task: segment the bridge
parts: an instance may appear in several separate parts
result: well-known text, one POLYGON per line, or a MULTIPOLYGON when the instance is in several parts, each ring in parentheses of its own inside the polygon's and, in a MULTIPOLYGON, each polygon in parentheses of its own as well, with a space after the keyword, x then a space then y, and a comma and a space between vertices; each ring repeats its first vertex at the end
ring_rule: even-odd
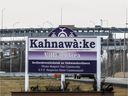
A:
MULTIPOLYGON (((102 72, 103 74, 107 74, 108 76, 112 76, 118 72, 128 72, 127 63, 127 55, 128 43, 127 45, 128 40, 127 38, 123 39, 115 39, 113 38, 113 34, 118 33, 127 34, 128 32, 128 28, 119 28, 113 27, 109 28, 105 28, 98 26, 97 26, 93 28, 86 27, 88 28, 78 28, 74 26, 67 26, 70 28, 75 32, 78 37, 91 36, 100 36, 102 37, 107 36, 107 38, 106 39, 102 38, 101 40, 102 46, 102 55, 103 59, 102 66, 102 72), (104 55, 107 54, 106 56, 104 55)), ((55 29, 56 28, 19 28, 15 29, 0 29, 0 59, 1 57, 0 64, 0 71, 13 72, 24 72, 24 68, 25 46, 25 42, 24 38, 25 36, 32 37, 46 37, 51 31, 55 29), (13 66, 17 66, 17 70, 15 67, 13 66)))
MULTIPOLYGON (((90 27, 84 28, 78 28, 74 26, 67 26, 70 28, 77 34, 75 35, 82 36, 107 36, 112 37, 112 34, 117 33, 128 33, 128 28, 119 28, 113 27, 109 28, 105 28, 98 26, 97 26, 93 28, 88 28, 90 27)), ((18 28, 16 29, 0 29, 0 37, 12 37, 10 36, 19 37, 23 36, 36 37, 44 37, 48 35, 49 33, 50 32, 54 29, 56 28, 18 28)))

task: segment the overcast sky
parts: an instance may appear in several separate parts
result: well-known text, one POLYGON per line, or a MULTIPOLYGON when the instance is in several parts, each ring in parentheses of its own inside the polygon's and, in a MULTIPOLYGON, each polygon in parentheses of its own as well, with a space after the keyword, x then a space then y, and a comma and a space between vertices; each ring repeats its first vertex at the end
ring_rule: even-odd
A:
MULTIPOLYGON (((78 27, 93 27, 96 25, 100 25, 101 23, 101 19, 104 21, 102 22, 104 27, 113 27, 111 26, 120 27, 125 27, 126 19, 126 8, 128 11, 128 0, 0 0, 0 7, 1 13, 0 11, 0 16, 2 16, 2 9, 3 11, 3 22, 4 28, 21 27, 55 27, 61 24, 61 7, 62 9, 62 24, 67 25, 74 25, 78 27)), ((1 22, 0 24, 1 26, 1 22)))

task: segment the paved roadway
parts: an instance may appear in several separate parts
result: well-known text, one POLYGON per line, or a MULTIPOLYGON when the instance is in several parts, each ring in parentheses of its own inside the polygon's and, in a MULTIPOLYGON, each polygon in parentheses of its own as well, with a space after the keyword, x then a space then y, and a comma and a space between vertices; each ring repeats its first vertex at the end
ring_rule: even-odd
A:
MULTIPOLYGON (((109 77, 105 78, 105 83, 110 83, 115 85, 119 85, 126 86, 128 87, 128 78, 118 78, 109 77)), ((93 82, 93 79, 84 78, 78 79, 70 78, 66 78, 69 80, 75 81, 86 82, 93 82)))
MULTIPOLYGON (((128 78, 116 78, 110 77, 106 77, 105 80, 106 83, 109 83, 117 85, 123 85, 128 87, 128 78)), ((93 82, 93 79, 83 78, 79 79, 75 79, 72 77, 66 77, 67 80, 69 80, 81 82, 93 82)), ((0 75, 0 77, 5 76, 13 76, 11 77, 16 76, 16 77, 19 76, 24 76, 24 73, 14 73, 16 72, 12 73, 7 73, 1 72, 0 75)), ((41 77, 45 76, 46 78, 47 76, 50 77, 53 75, 41 74, 29 74, 30 76, 41 77)), ((102 80, 103 80, 103 79, 102 78, 102 80)))
POLYGON ((108 77, 106 80, 106 82, 116 84, 128 85, 128 78, 116 78, 108 77))

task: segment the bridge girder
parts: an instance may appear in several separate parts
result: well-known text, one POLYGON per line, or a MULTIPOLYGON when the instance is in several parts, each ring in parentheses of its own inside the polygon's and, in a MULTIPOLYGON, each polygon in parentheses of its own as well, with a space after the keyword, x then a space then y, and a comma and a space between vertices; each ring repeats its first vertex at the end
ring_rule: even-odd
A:
MULTIPOLYGON (((16 29, 0 29, 0 36, 3 37, 18 36, 22 36, 37 37, 44 36, 44 37, 48 35, 51 31, 55 29, 56 28, 18 28, 16 29)), ((125 28, 118 28, 114 27, 108 28, 98 27, 98 28, 96 27, 92 28, 86 27, 88 28, 83 28, 73 27, 72 30, 74 30, 75 33, 79 36, 112 36, 113 33, 128 33, 128 27, 127 29, 125 28)))

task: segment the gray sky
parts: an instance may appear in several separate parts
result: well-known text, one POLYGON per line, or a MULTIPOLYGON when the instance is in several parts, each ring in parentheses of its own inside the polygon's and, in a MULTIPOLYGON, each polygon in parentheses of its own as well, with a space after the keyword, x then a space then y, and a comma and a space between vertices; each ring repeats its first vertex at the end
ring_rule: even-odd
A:
MULTIPOLYGON (((0 17, 2 14, 2 9, 3 11, 3 16, 4 28, 21 27, 53 27, 51 26, 55 27, 61 24, 61 7, 62 9, 62 18, 63 16, 62 22, 63 20, 62 24, 70 25, 74 25, 78 27, 94 27, 94 25, 99 24, 101 24, 100 20, 102 19, 103 21, 103 26, 107 26, 109 27, 113 26, 118 27, 125 27, 126 19, 126 8, 128 11, 128 0, 0 0, 0 8, 1 12, 0 13, 0 17)), ((0 24, 1 26, 1 22, 0 24)))

